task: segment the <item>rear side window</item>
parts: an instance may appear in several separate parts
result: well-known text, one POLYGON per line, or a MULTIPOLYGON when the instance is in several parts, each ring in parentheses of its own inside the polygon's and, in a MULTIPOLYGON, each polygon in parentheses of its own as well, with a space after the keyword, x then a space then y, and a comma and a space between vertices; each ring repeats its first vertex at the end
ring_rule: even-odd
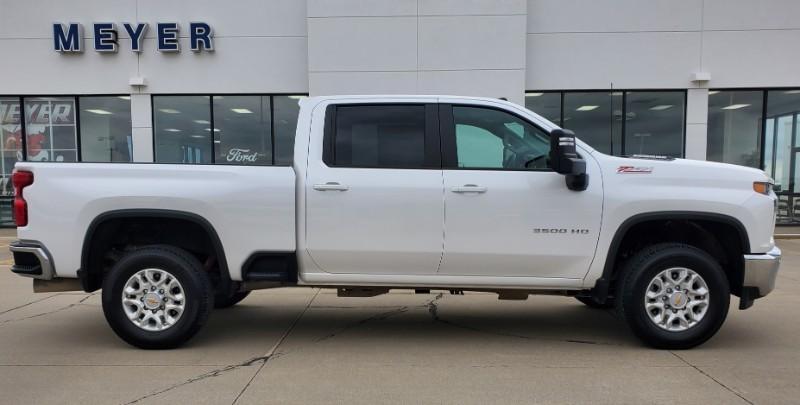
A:
POLYGON ((426 106, 421 104, 404 104, 400 105, 340 105, 327 111, 334 114, 330 119, 325 137, 334 137, 325 141, 326 149, 324 159, 328 165, 343 167, 387 168, 421 168, 429 166, 426 160, 426 106))

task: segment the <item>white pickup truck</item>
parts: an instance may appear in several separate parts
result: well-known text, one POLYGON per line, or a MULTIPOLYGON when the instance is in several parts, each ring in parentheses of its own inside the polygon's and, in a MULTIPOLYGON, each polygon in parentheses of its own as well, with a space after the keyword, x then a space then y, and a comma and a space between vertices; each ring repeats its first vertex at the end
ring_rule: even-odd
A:
POLYGON ((529 110, 503 100, 442 96, 335 96, 301 100, 292 166, 261 166, 18 162, 13 177, 16 193, 14 204, 19 240, 10 245, 15 259, 11 271, 34 279, 34 291, 102 290, 103 311, 112 329, 128 343, 143 348, 175 348, 196 334, 213 309, 234 305, 254 289, 287 286, 337 288, 341 296, 372 296, 398 289, 496 292, 501 299, 525 299, 530 294, 556 294, 574 297, 592 308, 616 308, 638 337, 656 348, 688 348, 703 343, 717 332, 727 315, 731 294, 740 297, 740 310, 773 290, 781 255, 773 240, 776 198, 771 180, 763 171, 725 164, 647 156, 624 158, 604 155, 529 110))

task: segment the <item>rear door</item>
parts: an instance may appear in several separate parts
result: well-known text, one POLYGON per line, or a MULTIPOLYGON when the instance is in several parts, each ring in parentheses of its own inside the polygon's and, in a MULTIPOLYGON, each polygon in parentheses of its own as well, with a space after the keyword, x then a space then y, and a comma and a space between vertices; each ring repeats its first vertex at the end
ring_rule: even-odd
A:
POLYGON ((322 159, 309 159, 306 184, 307 218, 306 222, 307 248, 312 259, 321 270, 331 273, 381 274, 436 274, 443 251, 443 185, 438 130, 437 106, 421 98, 419 102, 334 104, 326 107, 322 159))
POLYGON ((450 275, 523 276, 547 278, 583 278, 593 258, 599 232, 602 206, 602 181, 593 160, 586 161, 590 182, 587 190, 579 192, 569 190, 565 184, 565 177, 548 168, 549 134, 519 115, 491 106, 442 104, 441 111, 446 220, 445 227, 445 252, 439 273, 450 275))

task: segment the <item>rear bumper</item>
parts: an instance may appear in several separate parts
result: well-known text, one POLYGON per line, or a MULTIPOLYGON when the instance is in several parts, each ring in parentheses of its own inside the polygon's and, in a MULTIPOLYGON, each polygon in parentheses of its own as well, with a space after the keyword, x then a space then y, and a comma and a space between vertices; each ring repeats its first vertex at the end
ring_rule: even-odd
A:
POLYGON ((744 255, 744 274, 743 287, 753 291, 753 299, 760 298, 767 295, 774 289, 778 271, 780 266, 782 251, 776 246, 768 252, 763 254, 750 254, 744 255))
POLYGON ((39 241, 23 240, 18 240, 11 243, 9 247, 14 259, 14 263, 11 267, 11 271, 22 276, 45 280, 52 280, 55 276, 55 272, 52 259, 49 253, 43 245, 39 241))

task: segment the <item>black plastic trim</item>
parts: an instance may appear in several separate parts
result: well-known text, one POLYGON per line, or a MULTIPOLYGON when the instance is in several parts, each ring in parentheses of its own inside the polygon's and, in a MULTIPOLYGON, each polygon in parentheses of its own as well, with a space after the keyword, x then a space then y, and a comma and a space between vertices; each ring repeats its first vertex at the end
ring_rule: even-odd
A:
POLYGON ((687 211, 659 211, 655 212, 641 213, 627 219, 618 227, 612 240, 606 257, 602 275, 596 282, 593 291, 593 296, 602 302, 607 298, 612 276, 614 271, 615 260, 621 243, 630 228, 637 224, 649 221, 658 220, 698 220, 711 221, 723 223, 733 226, 737 229, 743 250, 742 254, 746 254, 750 252, 750 247, 748 235, 746 229, 738 219, 727 215, 715 213, 687 211))
MULTIPOLYGON (((247 281, 277 281, 291 283, 296 283, 298 279, 298 271, 297 256, 295 251, 278 252, 272 251, 258 251, 253 253, 246 259, 241 268, 242 280, 247 281), (282 270, 277 270, 273 272, 268 273, 274 275, 274 279, 266 280, 266 278, 254 276, 255 272, 253 266, 258 259, 274 259, 276 263, 281 263, 286 267, 282 270), (285 277, 281 277, 281 273, 285 273, 285 277)), ((269 274, 267 273, 260 273, 263 275, 269 274)))
POLYGON ((203 228, 209 234, 219 264, 221 279, 221 283, 230 285, 231 279, 223 246, 219 237, 212 224, 202 216, 190 212, 164 209, 123 209, 103 213, 94 218, 88 227, 84 238, 81 256, 81 267, 77 272, 85 292, 90 292, 100 288, 101 280, 97 279, 95 274, 91 274, 88 270, 88 260, 93 236, 99 225, 109 220, 127 218, 168 218, 185 220, 195 223, 203 228))

